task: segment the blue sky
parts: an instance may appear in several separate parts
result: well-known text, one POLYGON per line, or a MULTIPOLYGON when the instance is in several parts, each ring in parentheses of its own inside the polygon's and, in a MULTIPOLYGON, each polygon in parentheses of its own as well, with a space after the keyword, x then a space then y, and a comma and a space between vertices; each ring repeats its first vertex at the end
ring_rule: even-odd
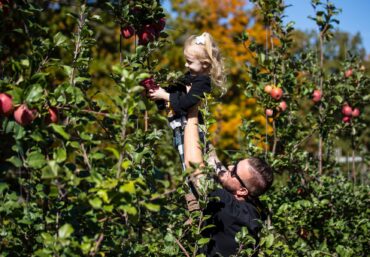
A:
MULTIPOLYGON (((360 32, 362 40, 363 45, 365 48, 368 55, 370 52, 370 0, 331 0, 337 8, 341 8, 342 12, 337 17, 340 22, 337 26, 340 30, 348 32, 352 35, 354 35, 358 32, 360 32)), ((307 18, 308 15, 314 16, 314 12, 310 0, 286 0, 285 3, 293 6, 287 8, 286 14, 288 20, 295 21, 295 28, 299 29, 304 30, 316 29, 315 22, 307 18)))
MULTIPOLYGON (((353 35, 360 31, 363 45, 365 48, 368 55, 370 54, 370 0, 331 0, 337 8, 341 8, 342 12, 338 16, 340 23, 337 27, 342 31, 348 32, 353 35)), ((314 16, 314 11, 311 5, 311 0, 285 0, 286 5, 293 5, 286 10, 287 20, 291 20, 295 22, 295 29, 306 30, 317 29, 315 22, 307 18, 309 15, 314 16)), ((170 12, 169 7, 169 0, 164 0, 163 5, 165 9, 170 12)))

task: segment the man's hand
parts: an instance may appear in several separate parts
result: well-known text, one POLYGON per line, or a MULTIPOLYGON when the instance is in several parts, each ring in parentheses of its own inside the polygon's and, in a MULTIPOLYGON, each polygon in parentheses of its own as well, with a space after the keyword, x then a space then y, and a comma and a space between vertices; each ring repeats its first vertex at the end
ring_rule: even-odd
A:
POLYGON ((169 96, 170 96, 168 92, 166 92, 163 88, 159 87, 158 89, 154 90, 153 89, 149 90, 149 98, 153 100, 162 100, 169 101, 169 96))
POLYGON ((208 149, 209 147, 209 150, 206 161, 208 165, 214 169, 217 175, 222 170, 226 170, 226 169, 222 164, 219 159, 217 155, 216 150, 212 144, 209 144, 208 149))

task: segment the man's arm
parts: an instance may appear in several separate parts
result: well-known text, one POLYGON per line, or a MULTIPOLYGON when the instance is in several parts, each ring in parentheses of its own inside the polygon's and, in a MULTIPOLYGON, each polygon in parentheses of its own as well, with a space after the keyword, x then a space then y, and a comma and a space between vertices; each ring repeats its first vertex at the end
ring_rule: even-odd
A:
MULTIPOLYGON (((194 106, 189 110, 187 123, 185 127, 184 136, 184 152, 185 164, 188 169, 191 164, 202 166, 203 162, 202 150, 199 142, 198 117, 198 106, 194 106)), ((199 185, 197 176, 199 176, 201 171, 197 168, 193 173, 191 177, 196 187, 200 186, 199 185)))
MULTIPOLYGON (((184 147, 185 163, 187 168, 189 168, 191 163, 203 165, 203 158, 202 151, 201 147, 199 143, 198 118, 198 110, 197 106, 190 109, 188 115, 188 120, 187 125, 185 128, 184 143, 184 147)), ((216 150, 213 145, 209 144, 209 152, 206 161, 209 166, 213 167, 217 175, 222 170, 227 170, 220 161, 217 155, 216 150)), ((194 174, 198 174, 196 173, 200 170, 196 170, 194 174)))

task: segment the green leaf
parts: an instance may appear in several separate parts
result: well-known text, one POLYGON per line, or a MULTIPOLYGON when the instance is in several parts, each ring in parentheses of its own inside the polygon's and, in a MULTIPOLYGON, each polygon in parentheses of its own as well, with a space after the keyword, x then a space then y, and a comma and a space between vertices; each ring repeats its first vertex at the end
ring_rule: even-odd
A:
POLYGON ((101 23, 102 19, 101 16, 96 14, 94 15, 89 19, 96 21, 100 21, 101 23))
POLYGON ((60 163, 65 161, 67 157, 67 154, 65 149, 63 148, 56 148, 58 149, 54 152, 53 157, 56 162, 60 163))
POLYGON ((71 225, 67 223, 68 224, 65 224, 61 227, 59 228, 58 232, 58 236, 63 239, 67 238, 72 234, 74 230, 72 226, 71 225))
POLYGON ((55 161, 49 161, 47 166, 42 169, 42 178, 45 179, 51 179, 57 177, 59 172, 60 167, 59 166, 55 161))
POLYGON ((133 216, 137 215, 137 210, 134 206, 130 205, 122 205, 118 207, 120 208, 118 209, 121 209, 127 212, 128 214, 133 215, 135 215, 133 216))
POLYGON ((22 167, 23 163, 22 162, 18 157, 14 156, 11 157, 6 160, 11 163, 16 167, 18 167, 16 168, 22 167))
POLYGON ((58 125, 53 123, 51 124, 50 125, 54 131, 64 138, 64 139, 69 140, 70 138, 70 136, 64 129, 61 125, 58 125))
POLYGON ((202 238, 197 241, 197 242, 199 245, 203 245, 208 243, 210 240, 210 238, 202 238))
POLYGON ((106 190, 99 190, 97 193, 97 194, 105 203, 109 203, 110 201, 109 196, 108 198, 108 194, 106 190))
POLYGON ((97 152, 95 153, 90 154, 90 158, 96 160, 100 160, 106 157, 105 156, 105 155, 101 153, 97 152))
POLYGON ((112 152, 114 156, 118 159, 119 159, 119 154, 118 150, 112 147, 106 147, 105 150, 112 152))
POLYGON ((123 160, 121 167, 126 170, 126 169, 132 165, 132 162, 129 160, 125 160, 124 162, 123 160))
POLYGON ((144 203, 143 205, 149 210, 154 212, 158 212, 160 209, 160 205, 155 204, 151 203, 144 203))
POLYGON ((121 186, 120 185, 119 192, 123 193, 126 192, 127 192, 131 194, 135 194, 136 192, 135 187, 135 183, 132 181, 131 181, 127 183, 121 186))
POLYGON ((94 199, 90 199, 89 202, 92 207, 96 209, 100 209, 102 204, 102 200, 99 198, 95 197, 94 199))
POLYGON ((43 232, 42 231, 41 236, 43 240, 43 241, 46 245, 54 243, 54 238, 51 234, 43 232))
POLYGON ((7 183, 2 183, 4 182, 0 183, 0 192, 1 194, 10 187, 8 185, 7 183))
POLYGON ((42 142, 44 139, 43 135, 38 131, 35 131, 30 135, 33 140, 37 142, 42 142))
POLYGON ((27 96, 26 97, 26 102, 31 103, 39 101, 42 96, 43 96, 43 90, 40 84, 35 84, 27 91, 29 92, 27 96))
POLYGON ((15 123, 14 130, 14 135, 15 139, 19 140, 25 137, 26 133, 25 128, 17 123, 15 123))
POLYGON ((58 32, 58 33, 54 35, 53 39, 54 45, 58 47, 59 46, 63 46, 67 45, 66 43, 68 39, 66 36, 65 36, 60 32, 58 32))
POLYGON ((39 169, 46 165, 46 161, 44 155, 39 152, 35 151, 30 153, 29 153, 27 157, 27 162, 28 166, 32 168, 39 169))
POLYGON ((266 242, 266 248, 269 248, 273 245, 274 241, 274 235, 272 234, 270 234, 265 238, 266 242))
POLYGON ((336 95, 335 98, 338 103, 342 103, 343 99, 340 95, 336 95))
POLYGON ((22 59, 20 62, 22 66, 27 67, 25 68, 29 67, 30 64, 29 59, 22 59))
POLYGON ((90 81, 90 78, 84 77, 76 77, 75 79, 75 83, 81 83, 90 81))

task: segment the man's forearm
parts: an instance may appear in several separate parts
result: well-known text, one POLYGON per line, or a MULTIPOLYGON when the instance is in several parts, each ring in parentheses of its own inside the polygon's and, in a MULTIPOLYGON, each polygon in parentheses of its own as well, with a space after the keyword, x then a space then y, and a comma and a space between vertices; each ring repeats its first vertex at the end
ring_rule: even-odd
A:
POLYGON ((199 143, 199 134, 197 108, 196 109, 196 113, 195 110, 189 112, 188 117, 187 123, 185 127, 184 136, 184 149, 185 163, 188 169, 189 166, 190 168, 190 163, 199 164, 199 165, 203 163, 203 159, 201 147, 199 143))

